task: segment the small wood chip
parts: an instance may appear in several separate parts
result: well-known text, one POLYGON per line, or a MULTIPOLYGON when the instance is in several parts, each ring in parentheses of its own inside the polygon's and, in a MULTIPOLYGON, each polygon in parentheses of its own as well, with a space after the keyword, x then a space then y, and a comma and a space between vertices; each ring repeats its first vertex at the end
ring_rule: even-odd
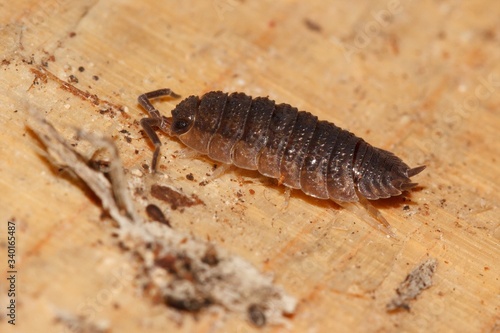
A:
POLYGON ((437 259, 431 258, 422 263, 411 272, 396 290, 397 295, 386 305, 386 310, 392 312, 392 311, 405 310, 409 311, 410 309, 409 301, 414 299, 425 289, 429 288, 432 284, 432 278, 437 266, 437 259))

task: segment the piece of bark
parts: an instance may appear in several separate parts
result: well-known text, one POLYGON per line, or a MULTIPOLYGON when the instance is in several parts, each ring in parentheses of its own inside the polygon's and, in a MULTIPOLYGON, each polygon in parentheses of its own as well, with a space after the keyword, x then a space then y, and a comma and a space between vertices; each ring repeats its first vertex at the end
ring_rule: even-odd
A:
POLYGON ((432 278, 437 266, 437 259, 431 258, 423 262, 411 272, 407 276, 403 282, 399 286, 396 290, 397 295, 386 305, 387 311, 410 310, 410 306, 409 301, 414 299, 424 290, 428 288, 432 285, 432 278))

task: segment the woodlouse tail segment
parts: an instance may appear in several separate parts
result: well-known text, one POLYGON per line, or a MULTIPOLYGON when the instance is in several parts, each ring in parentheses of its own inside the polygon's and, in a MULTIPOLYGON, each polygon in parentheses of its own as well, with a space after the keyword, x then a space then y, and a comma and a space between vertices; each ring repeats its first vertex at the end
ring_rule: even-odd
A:
POLYGON ((413 183, 410 178, 424 170, 425 166, 416 167, 412 169, 399 158, 390 152, 372 146, 363 141, 358 146, 354 159, 354 167, 355 181, 358 189, 361 195, 370 200, 374 200, 399 195, 404 191, 415 187, 418 183, 413 183))
POLYGON ((399 178, 392 181, 391 183, 393 186, 401 191, 406 191, 411 189, 418 185, 418 183, 411 182, 410 176, 411 177, 412 177, 423 171, 426 167, 427 166, 420 166, 411 169, 407 169, 407 171, 399 178))
POLYGON ((418 174, 423 171, 426 167, 425 165, 417 167, 410 169, 409 169, 407 173, 408 177, 412 177, 418 174))

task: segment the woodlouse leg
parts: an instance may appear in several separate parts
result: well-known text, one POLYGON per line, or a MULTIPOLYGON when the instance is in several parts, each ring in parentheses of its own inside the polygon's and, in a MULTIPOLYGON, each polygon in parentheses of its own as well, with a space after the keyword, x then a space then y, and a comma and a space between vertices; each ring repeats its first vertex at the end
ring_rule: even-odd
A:
POLYGON ((190 148, 184 148, 176 152, 176 157, 177 157, 181 159, 192 159, 201 156, 201 154, 195 150, 194 150, 190 148))
POLYGON ((165 96, 176 98, 181 97, 169 89, 160 89, 143 94, 138 97, 138 102, 148 113, 150 117, 141 119, 140 123, 147 135, 154 144, 155 148, 152 161, 152 172, 155 172, 161 145, 161 141, 153 128, 156 127, 170 135, 169 124, 165 118, 161 116, 160 112, 151 104, 150 99, 165 96))
POLYGON ((285 211, 288 208, 290 200, 291 194, 292 189, 288 187, 285 186, 285 190, 284 194, 285 198, 284 202, 281 208, 281 211, 285 211))
POLYGON ((397 237, 394 230, 380 212, 365 198, 359 195, 360 201, 356 202, 339 202, 334 200, 335 203, 359 217, 364 220, 373 227, 396 239, 397 237))
POLYGON ((212 174, 208 177, 207 181, 212 181, 220 177, 224 174, 229 170, 231 169, 232 165, 233 164, 227 164, 221 163, 223 164, 219 164, 212 174))

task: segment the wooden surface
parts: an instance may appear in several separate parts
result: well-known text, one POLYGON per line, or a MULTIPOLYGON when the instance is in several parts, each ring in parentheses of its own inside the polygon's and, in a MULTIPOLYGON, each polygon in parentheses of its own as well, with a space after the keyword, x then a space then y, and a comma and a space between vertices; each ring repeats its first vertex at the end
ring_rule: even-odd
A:
MULTIPOLYGON (((500 163, 500 3, 496 1, 356 1, 288 2, 220 0, 206 1, 112 1, 94 2, 26 0, 0 6, 0 125, 0 168, 1 268, 5 271, 6 222, 15 219, 18 230, 18 323, 13 329, 4 316, 0 321, 1 332, 71 332, 62 318, 75 318, 86 323, 88 333, 104 327, 110 332, 251 332, 259 330, 238 317, 206 310, 195 316, 177 313, 142 296, 130 277, 135 274, 113 240, 111 221, 102 217, 98 201, 68 175, 50 166, 42 155, 39 143, 26 128, 30 108, 42 113, 87 157, 94 151, 75 139, 75 126, 113 137, 120 150, 126 170, 140 174, 143 163, 150 163, 152 148, 141 132, 137 121, 145 115, 135 101, 140 93, 167 86, 183 96, 198 95, 211 90, 242 91, 255 96, 262 95, 297 106, 352 131, 374 145, 393 151, 412 166, 427 164, 427 169, 415 178, 422 186, 407 196, 375 203, 398 232, 399 240, 388 239, 354 215, 331 204, 293 192, 288 209, 280 210, 284 202, 283 188, 253 172, 233 170, 205 186, 198 186, 213 169, 209 160, 171 158, 183 145, 162 135, 164 146, 160 169, 168 181, 186 193, 197 195, 206 203, 179 211, 163 207, 175 228, 211 240, 277 277, 275 281, 300 301, 289 327, 267 327, 264 331, 329 332, 498 332, 500 328, 499 242, 500 163), (433 286, 412 302, 410 312, 387 313, 385 307, 406 275, 425 258, 437 258, 438 264, 433 286), (36 71, 41 66, 51 74, 41 78, 36 71), (190 172, 196 181, 185 179, 190 172)), ((165 100, 156 104, 167 115, 177 101, 165 100)), ((7 288, 2 277, 0 304, 5 309, 7 288)), ((146 182, 156 181, 145 173, 146 182)))

